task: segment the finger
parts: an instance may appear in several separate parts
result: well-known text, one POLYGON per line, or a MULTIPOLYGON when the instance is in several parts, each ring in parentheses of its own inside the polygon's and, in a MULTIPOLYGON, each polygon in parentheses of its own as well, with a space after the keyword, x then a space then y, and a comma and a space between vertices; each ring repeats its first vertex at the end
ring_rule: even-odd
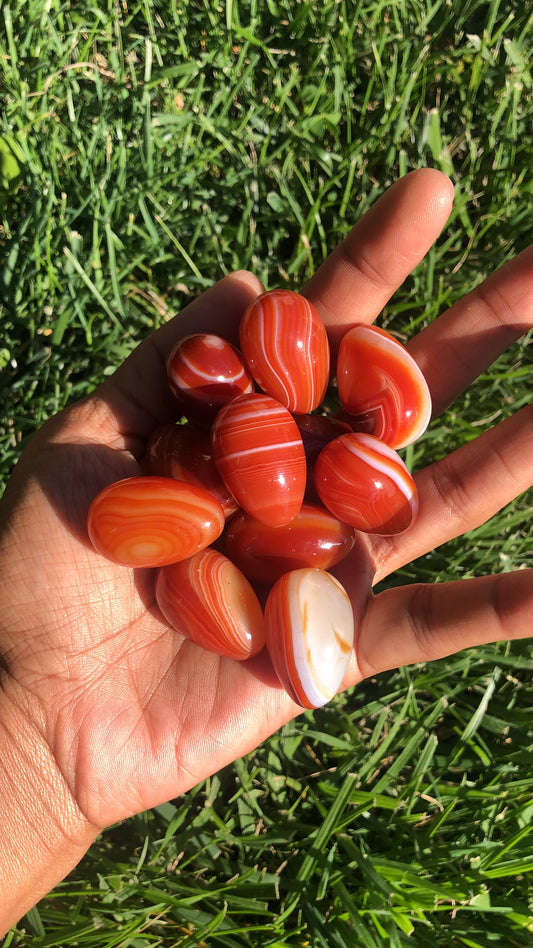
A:
POLYGON ((370 603, 365 614, 356 646, 357 663, 361 677, 368 677, 386 670, 413 663, 430 661, 444 657, 466 648, 503 640, 526 638, 532 634, 531 615, 533 607, 533 570, 520 570, 516 572, 440 584, 417 584, 390 589, 379 594, 370 603))
POLYGON ((440 414, 468 385, 533 324, 533 245, 503 266, 425 329, 408 344, 409 350, 422 369, 431 390, 434 416, 440 414))
POLYGON ((375 583, 402 566, 445 542, 479 526, 533 484, 533 405, 528 405, 517 413, 486 432, 474 441, 465 444, 448 456, 429 466, 415 475, 420 502, 418 516, 408 531, 396 537, 383 538, 373 537, 370 541, 370 551, 376 570, 375 583))
POLYGON ((144 452, 146 438, 155 428, 177 418, 177 404, 169 389, 165 365, 166 357, 178 340, 189 333, 207 331, 222 335, 233 342, 237 342, 239 321, 245 308, 264 289, 259 279, 247 271, 238 271, 222 279, 187 306, 182 312, 144 340, 108 380, 82 403, 74 407, 69 416, 61 416, 61 439, 69 439, 71 430, 83 431, 116 450, 127 450, 139 458, 144 452))
POLYGON ((379 199, 354 227, 346 238, 332 253, 301 291, 315 304, 328 329, 333 351, 348 327, 357 322, 372 322, 393 294, 423 257, 440 233, 451 211, 453 200, 453 187, 448 177, 433 169, 420 169, 401 178, 379 199))

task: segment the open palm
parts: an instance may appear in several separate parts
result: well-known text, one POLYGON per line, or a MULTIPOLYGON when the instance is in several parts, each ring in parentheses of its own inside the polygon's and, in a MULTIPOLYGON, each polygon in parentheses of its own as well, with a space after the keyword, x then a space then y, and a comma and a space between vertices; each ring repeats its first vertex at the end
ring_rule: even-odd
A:
MULTIPOLYGON (((263 289, 254 276, 243 272, 226 277, 141 345, 111 379, 91 396, 46 423, 23 455, 6 493, 0 551, 4 596, 0 633, 4 689, 38 732, 78 809, 96 830, 179 794, 253 747, 299 711, 277 682, 264 654, 243 664, 213 656, 168 629, 154 603, 152 572, 114 567, 91 550, 85 527, 88 506, 100 488, 118 478, 138 473, 147 437, 155 427, 173 418, 175 409, 165 383, 164 358, 179 337, 190 331, 211 330, 234 339, 242 309, 263 289)), ((526 618, 533 607, 531 571, 456 583, 453 597, 446 585, 403 587, 372 596, 372 584, 419 555, 483 522, 530 484, 533 465, 532 410, 530 406, 443 461, 417 474, 421 514, 412 529, 397 539, 365 538, 336 571, 351 594, 359 621, 356 647, 345 685, 399 664, 435 658, 478 642, 529 635, 526 618)), ((371 322, 438 235, 450 212, 453 191, 447 178, 428 169, 405 177, 385 194, 302 290, 315 303, 329 330, 333 349, 347 326, 355 322, 371 322)), ((495 358, 531 325, 533 310, 533 252, 528 250, 421 333, 409 347, 427 376, 437 414, 495 358)))

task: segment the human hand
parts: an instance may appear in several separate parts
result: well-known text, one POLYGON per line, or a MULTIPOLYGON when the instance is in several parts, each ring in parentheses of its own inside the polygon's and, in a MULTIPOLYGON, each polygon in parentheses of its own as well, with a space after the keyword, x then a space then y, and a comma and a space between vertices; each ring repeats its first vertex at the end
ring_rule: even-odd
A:
MULTIPOLYGON (((166 386, 164 360, 177 339, 191 331, 210 330, 235 340, 241 311, 263 288, 249 272, 227 276, 139 346, 121 368, 92 395, 53 418, 38 433, 22 457, 3 500, 0 564, 4 592, 0 620, 0 649, 4 666, 0 721, 6 721, 11 779, 2 791, 23 794, 24 780, 31 782, 40 819, 49 819, 55 828, 49 849, 72 850, 22 896, 9 921, 59 880, 102 828, 177 795, 257 745, 300 710, 280 687, 264 654, 241 664, 205 652, 166 627, 154 603, 152 571, 119 568, 99 557, 89 545, 85 524, 89 503, 106 483, 137 473, 150 431, 175 417, 175 406, 166 386)), ((478 643, 531 634, 526 618, 533 604, 531 570, 452 584, 407 586, 372 595, 370 586, 414 558, 485 521, 530 484, 533 465, 532 406, 416 475, 420 498, 419 518, 407 533, 395 538, 362 538, 354 553, 334 571, 351 594, 359 621, 356 646, 344 686, 400 664, 429 660, 478 643)), ((351 322, 371 322, 437 237, 450 212, 453 193, 449 180, 427 169, 405 177, 385 194, 302 290, 314 302, 328 328, 333 348, 351 322)), ((408 347, 426 374, 437 414, 532 323, 533 310, 533 249, 506 266, 420 334, 408 347)))

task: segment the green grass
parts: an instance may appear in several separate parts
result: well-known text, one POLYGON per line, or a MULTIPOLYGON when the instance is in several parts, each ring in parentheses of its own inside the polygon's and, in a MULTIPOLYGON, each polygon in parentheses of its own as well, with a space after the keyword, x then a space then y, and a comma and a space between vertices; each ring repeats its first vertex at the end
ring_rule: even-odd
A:
MULTIPOLYGON (((533 19, 527 3, 433 0, 295 2, 291 0, 164 2, 125 0, 89 5, 48 0, 3 0, 0 23, 0 480, 3 484, 23 445, 44 419, 97 384, 144 335, 220 276, 238 267, 252 268, 268 286, 298 287, 389 183, 411 169, 429 164, 453 176, 456 206, 442 237, 383 312, 381 323, 410 336, 532 239, 532 77, 529 64, 533 19)), ((287 727, 253 753, 183 797, 104 833, 75 873, 8 935, 5 945, 190 946, 454 946, 532 945, 532 659, 529 643, 500 643, 429 665, 390 672, 287 727)), ((532 380, 531 352, 523 341, 512 348, 432 427, 412 452, 417 467, 472 438, 528 401, 532 380)), ((441 580, 533 565, 530 531, 533 497, 529 492, 486 525, 400 571, 391 582, 441 580)))

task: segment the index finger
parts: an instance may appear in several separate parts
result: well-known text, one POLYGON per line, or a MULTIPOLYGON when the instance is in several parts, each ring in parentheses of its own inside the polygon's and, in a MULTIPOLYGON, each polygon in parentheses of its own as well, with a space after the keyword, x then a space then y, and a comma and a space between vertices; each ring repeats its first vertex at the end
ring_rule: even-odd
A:
POLYGON ((441 172, 427 168, 411 172, 391 186, 358 222, 302 289, 302 294, 313 302, 327 327, 333 351, 337 349, 343 334, 355 323, 368 323, 373 322, 387 302, 413 269, 422 259, 443 229, 452 208, 454 190, 451 181, 441 172))

